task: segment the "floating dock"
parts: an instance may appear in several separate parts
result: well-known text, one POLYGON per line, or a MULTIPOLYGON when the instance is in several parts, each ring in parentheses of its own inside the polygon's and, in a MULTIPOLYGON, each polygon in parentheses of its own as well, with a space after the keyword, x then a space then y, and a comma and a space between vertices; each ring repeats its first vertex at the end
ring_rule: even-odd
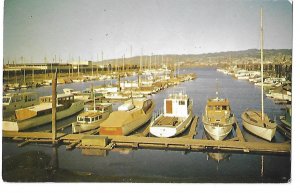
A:
MULTIPOLYGON (((186 151, 211 152, 217 151, 220 152, 253 153, 287 154, 290 154, 291 148, 290 140, 283 143, 261 142, 254 142, 246 141, 236 121, 234 128, 236 136, 226 141, 219 141, 204 139, 195 139, 197 132, 198 117, 195 116, 188 131, 180 136, 172 138, 165 138, 149 137, 149 124, 144 130, 139 133, 128 136, 103 136, 99 135, 97 130, 79 134, 69 134, 60 132, 56 134, 56 143, 66 145, 66 149, 70 150, 74 148, 88 149, 111 150, 114 148, 130 147, 131 148, 158 149, 182 150, 186 151)), ((52 143, 52 133, 46 132, 19 132, 3 131, 3 137, 15 140, 22 142, 17 145, 20 147, 30 143, 52 143)))

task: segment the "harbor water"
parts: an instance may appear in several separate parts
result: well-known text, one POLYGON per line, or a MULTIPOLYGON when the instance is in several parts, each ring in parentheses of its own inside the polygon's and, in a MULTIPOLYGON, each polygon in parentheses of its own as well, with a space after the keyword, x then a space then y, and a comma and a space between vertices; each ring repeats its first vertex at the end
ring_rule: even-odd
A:
MULTIPOLYGON (((67 151, 63 145, 56 148, 46 144, 29 144, 19 149, 16 143, 7 139, 3 139, 2 153, 3 157, 3 163, 10 158, 23 155, 28 157, 23 160, 28 160, 30 156, 35 156, 27 152, 42 152, 42 154, 48 156, 50 165, 54 159, 55 171, 61 171, 70 172, 79 176, 66 178, 56 176, 49 179, 37 179, 37 181, 75 181, 148 182, 194 182, 198 183, 207 182, 237 182, 241 183, 264 182, 288 182, 290 178, 291 162, 289 155, 269 155, 224 153, 216 152, 212 153, 164 150, 134 149, 115 149, 108 152, 100 151, 94 155, 90 152, 83 152, 79 149, 75 149, 71 151, 67 151)), ((188 69, 181 69, 181 73, 196 73, 198 78, 192 81, 185 82, 176 87, 171 87, 151 96, 154 100, 156 104, 156 111, 163 108, 163 99, 167 97, 170 93, 181 90, 187 93, 194 101, 193 110, 194 114, 201 117, 204 110, 207 99, 216 96, 217 89, 220 97, 224 97, 229 99, 231 108, 237 119, 246 141, 263 141, 244 130, 242 126, 241 113, 248 108, 251 109, 260 109, 261 105, 261 99, 260 88, 252 84, 245 80, 237 80, 229 76, 219 72, 211 68, 190 68, 188 69)), ((279 121, 279 116, 284 114, 283 106, 277 105, 271 100, 265 97, 265 112, 272 118, 279 121)), ((58 93, 62 93, 62 88, 73 88, 76 90, 82 90, 91 87, 91 82, 83 82, 64 85, 59 85, 57 89, 58 93)), ((51 95, 51 87, 40 87, 42 88, 31 89, 41 95, 51 95)), ((200 117, 197 128, 197 134, 194 138, 204 138, 205 135, 200 117)), ((286 139, 277 132, 272 142, 282 142, 286 139)), ((76 115, 60 122, 59 124, 63 125, 76 120, 76 115)), ((38 130, 51 129, 50 124, 32 130, 38 130)), ((105 83, 102 81, 94 81, 92 85, 97 86, 105 83)), ((5 170, 5 164, 4 166, 3 177, 13 170, 5 170)), ((14 166, 21 169, 17 171, 29 172, 18 165, 14 166)), ((23 181, 19 179, 9 178, 9 181, 23 181)), ((70 128, 65 129, 68 133, 70 128)))

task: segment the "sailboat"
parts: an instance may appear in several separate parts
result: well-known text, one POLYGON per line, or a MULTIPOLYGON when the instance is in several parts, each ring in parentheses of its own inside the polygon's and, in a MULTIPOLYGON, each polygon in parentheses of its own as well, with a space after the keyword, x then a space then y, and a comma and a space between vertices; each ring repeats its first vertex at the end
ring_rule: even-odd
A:
POLYGON ((247 110, 243 112, 241 118, 242 116, 243 125, 246 130, 254 134, 259 137, 269 141, 271 141, 275 134, 276 130, 277 124, 269 118, 267 114, 264 113, 264 103, 263 94, 264 96, 263 89, 264 85, 263 84, 263 25, 262 12, 262 8, 261 10, 261 111, 257 110, 247 110))
POLYGON ((28 87, 28 85, 26 83, 26 71, 25 66, 23 63, 24 71, 24 79, 23 84, 19 87, 22 89, 27 89, 28 87))

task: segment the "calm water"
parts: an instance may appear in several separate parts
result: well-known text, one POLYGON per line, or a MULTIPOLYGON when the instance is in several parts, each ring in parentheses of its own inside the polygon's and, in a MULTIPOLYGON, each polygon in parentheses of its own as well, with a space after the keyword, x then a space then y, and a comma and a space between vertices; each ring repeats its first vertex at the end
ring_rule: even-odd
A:
MULTIPOLYGON (((179 182, 286 182, 290 177, 290 171, 291 165, 289 156, 263 155, 263 174, 262 171, 262 155, 254 154, 225 154, 218 153, 212 154, 196 152, 173 151, 140 149, 136 150, 125 149, 108 152, 105 156, 91 156, 83 155, 79 149, 71 151, 66 151, 65 146, 61 146, 57 149, 58 153, 58 162, 59 168, 79 172, 89 172, 101 176, 115 176, 129 178, 133 176, 138 177, 146 177, 153 178, 156 183, 161 179, 180 179, 179 182), (216 157, 219 157, 219 161, 215 160, 216 157)), ((242 129, 240 114, 247 108, 260 108, 260 88, 255 86, 244 80, 236 80, 213 69, 194 68, 183 70, 186 73, 194 72, 198 74, 198 78, 194 81, 186 82, 179 86, 179 90, 184 90, 194 101, 194 106, 193 110, 196 115, 201 116, 207 99, 215 96, 216 89, 218 84, 220 97, 225 97, 229 99, 231 103, 231 108, 238 120, 243 133, 247 141, 262 141, 242 129)), ((51 157, 53 149, 47 145, 30 144, 21 148, 17 148, 15 143, 5 140, 3 143, 3 158, 14 155, 33 150, 43 151, 51 157)), ((265 111, 272 118, 279 119, 279 115, 283 115, 282 107, 273 103, 272 100, 265 98, 265 111)), ((152 96, 156 103, 156 110, 162 108, 163 100, 168 94, 178 89, 170 88, 152 96)), ((80 90, 90 87, 91 83, 73 83, 64 87, 80 90)), ((203 126, 199 118, 197 138, 203 138, 203 126)), ((35 89, 44 95, 51 93, 51 87, 45 88, 35 89)), ((285 140, 278 132, 275 137, 274 142, 281 142, 285 140)), ((59 124, 63 124, 76 119, 72 117, 59 124)), ((103 84, 103 81, 95 81, 94 86, 103 84)), ((58 93, 62 91, 63 85, 58 85, 58 93)), ((49 125, 42 128, 52 128, 49 125)))

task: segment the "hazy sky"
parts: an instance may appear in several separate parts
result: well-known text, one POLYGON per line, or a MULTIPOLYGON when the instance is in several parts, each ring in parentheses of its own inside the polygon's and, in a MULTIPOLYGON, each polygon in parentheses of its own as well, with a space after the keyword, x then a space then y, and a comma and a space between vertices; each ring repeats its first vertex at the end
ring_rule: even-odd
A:
POLYGON ((6 0, 4 7, 4 61, 20 60, 21 56, 25 57, 26 62, 31 60, 42 62, 46 56, 50 60, 56 56, 65 60, 72 57, 77 60, 79 56, 84 60, 97 59, 97 52, 100 60, 102 49, 104 53, 104 59, 118 57, 123 55, 130 56, 130 46, 132 46, 132 55, 140 55, 143 48, 143 54, 191 54, 225 51, 242 50, 259 47, 260 6, 264 11, 265 49, 292 48, 292 6, 289 1, 279 0, 275 1, 269 0, 146 0, 6 0))

